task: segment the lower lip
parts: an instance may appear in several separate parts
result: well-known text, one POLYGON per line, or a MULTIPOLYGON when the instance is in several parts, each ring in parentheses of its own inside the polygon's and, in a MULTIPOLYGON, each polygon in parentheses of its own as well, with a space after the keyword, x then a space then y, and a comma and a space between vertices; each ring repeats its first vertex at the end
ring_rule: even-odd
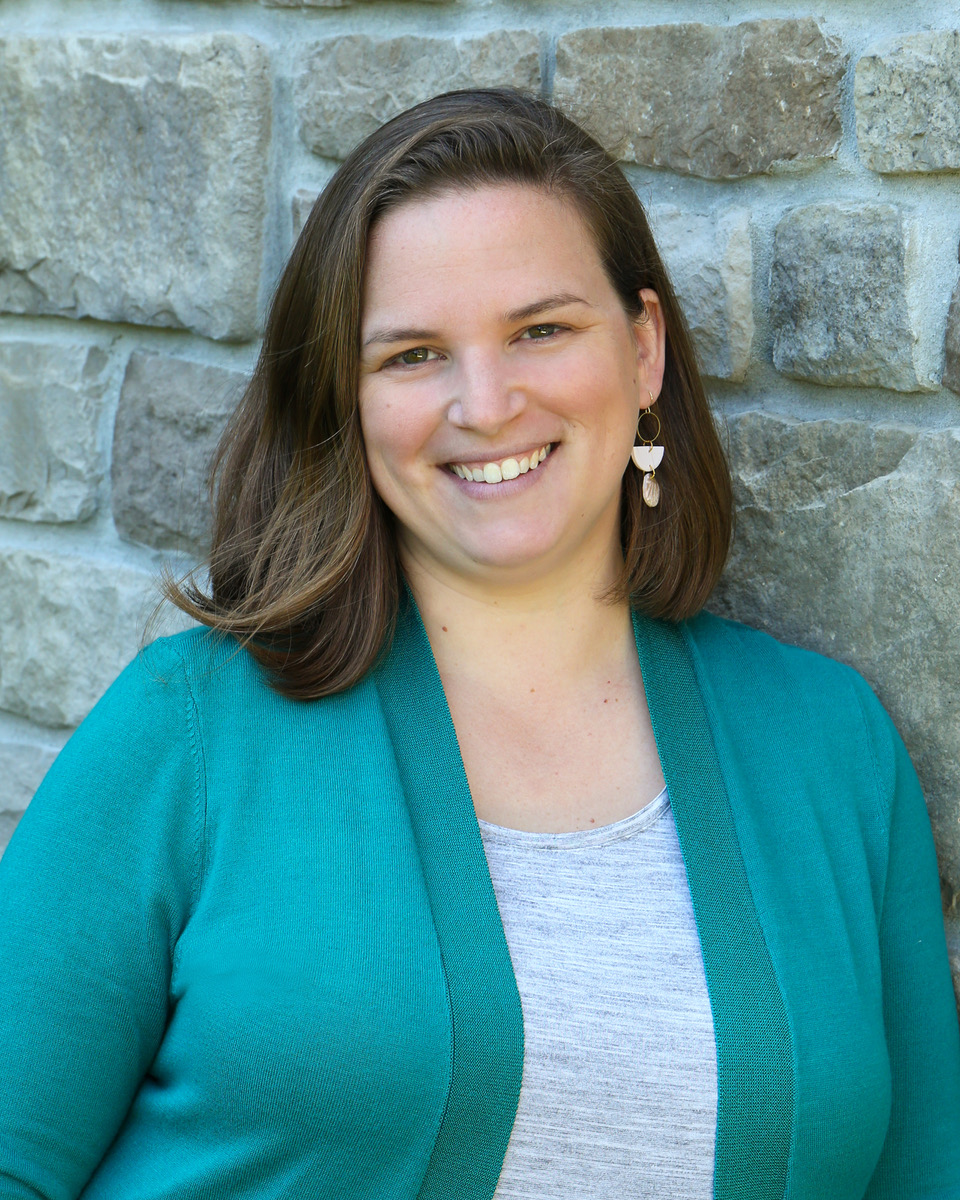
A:
POLYGON ((453 484, 465 495, 480 500, 492 500, 512 497, 532 487, 543 474, 560 447, 556 445, 536 469, 529 470, 513 479, 494 484, 462 479, 445 467, 440 468, 453 484))

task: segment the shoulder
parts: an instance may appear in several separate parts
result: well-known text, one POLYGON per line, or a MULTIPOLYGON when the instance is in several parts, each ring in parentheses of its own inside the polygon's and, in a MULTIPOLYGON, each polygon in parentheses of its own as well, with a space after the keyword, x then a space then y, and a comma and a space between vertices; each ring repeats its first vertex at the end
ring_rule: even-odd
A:
POLYGON ((131 749, 140 758, 150 755, 168 757, 179 744, 186 744, 191 720, 192 700, 191 673, 198 672, 205 656, 199 629, 161 638, 140 649, 102 695, 72 735, 54 766, 53 774, 68 764, 74 768, 89 758, 97 763, 132 761, 131 749))
POLYGON ((758 629, 708 612, 703 612, 681 626, 687 643, 703 670, 712 676, 735 674, 741 687, 806 696, 828 701, 834 696, 844 704, 866 693, 873 694, 868 684, 854 668, 823 654, 781 641, 758 629))
POLYGON ((252 657, 233 640, 224 638, 203 627, 196 627, 180 633, 158 639, 140 649, 102 695, 68 740, 65 761, 73 763, 88 756, 98 761, 109 760, 128 761, 134 748, 138 757, 168 758, 178 752, 189 755, 198 738, 199 713, 203 707, 215 711, 223 696, 239 694, 248 697, 254 692, 270 690, 252 657))
POLYGON ((782 681, 813 686, 826 683, 848 684, 853 676, 860 677, 853 669, 825 655, 780 641, 769 634, 745 624, 704 611, 683 625, 684 634, 705 663, 716 669, 734 669, 754 674, 772 684, 782 681))
MULTIPOLYGON (((360 741, 374 710, 379 711, 376 689, 369 675, 344 692, 311 699, 293 698, 276 688, 267 669, 234 637, 201 626, 158 640, 145 647, 124 674, 132 676, 128 688, 137 694, 131 698, 146 709, 161 713, 186 712, 188 722, 199 741, 232 755, 251 744, 251 737, 262 745, 280 744, 295 732, 314 741, 334 736, 342 742, 360 741)), ((123 674, 112 690, 124 688, 123 674)))
POLYGON ((147 842, 154 846, 153 830, 169 831, 168 843, 187 879, 191 878, 194 848, 203 802, 202 760, 187 665, 202 658, 196 633, 191 632, 155 641, 137 653, 70 736, 35 794, 17 831, 19 847, 63 838, 62 830, 73 830, 84 824, 97 831, 102 844, 137 833, 143 840, 140 853, 147 854, 147 842))
POLYGON ((792 742, 819 756, 825 755, 839 764, 857 762, 871 771, 886 792, 897 758, 902 755, 902 743, 894 724, 866 680, 856 669, 825 655, 784 642, 747 625, 704 612, 682 626, 707 703, 722 711, 722 722, 728 727, 742 722, 756 738, 792 742))
POLYGON ((269 676, 252 655, 235 637, 199 625, 170 636, 161 637, 142 648, 104 695, 104 700, 164 708, 179 703, 189 704, 198 710, 214 712, 226 705, 231 710, 282 705, 284 700, 271 685, 269 676))
POLYGON ((205 683, 221 680, 231 685, 246 680, 250 683, 267 683, 253 658, 232 636, 221 634, 205 626, 195 626, 182 632, 159 638, 142 648, 126 670, 143 682, 161 686, 177 686, 201 689, 205 683))

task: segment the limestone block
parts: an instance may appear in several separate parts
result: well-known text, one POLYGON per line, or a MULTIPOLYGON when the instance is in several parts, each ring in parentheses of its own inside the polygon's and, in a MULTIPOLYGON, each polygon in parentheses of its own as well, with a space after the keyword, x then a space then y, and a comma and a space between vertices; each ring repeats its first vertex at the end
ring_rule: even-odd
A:
POLYGON ((0 809, 0 858, 2 858, 2 854, 10 840, 23 814, 23 810, 6 810, 0 809))
POLYGON ((858 144, 861 160, 873 171, 888 173, 960 170, 960 30, 923 31, 898 38, 895 42, 864 55, 857 63, 854 80, 854 95, 858 144))
POLYGON ((104 470, 96 436, 109 379, 107 355, 100 348, 16 341, 0 343, 0 516, 30 521, 61 522, 84 520, 96 511, 98 487, 104 470))
POLYGON ((727 418, 737 506, 737 532, 729 564, 710 607, 763 629, 786 641, 814 649, 856 666, 876 690, 903 735, 922 780, 937 840, 946 906, 960 912, 960 637, 960 427, 931 432, 843 420, 798 421, 756 410, 727 418))
POLYGON ((53 747, 23 740, 0 740, 0 855, 6 846, 22 814, 57 753, 53 747))
POLYGON ((960 395, 960 281, 953 291, 947 319, 944 353, 943 384, 960 395))
MULTIPOLYGON (((327 8, 344 7, 354 2, 354 0, 260 0, 261 4, 267 7, 284 8, 327 8)), ((421 3, 443 3, 447 0, 420 0, 421 3)))
POLYGON ((314 205, 320 194, 313 189, 298 189, 292 200, 292 216, 294 241, 298 238, 314 205))
POLYGON ((704 374, 710 377, 738 381, 744 378, 749 362, 754 332, 752 293, 752 253, 748 210, 730 209, 717 216, 699 215, 667 205, 652 210, 650 216, 655 239, 689 324, 704 374))
POLYGON ((318 186, 306 187, 299 188, 294 194, 291 202, 293 233, 294 242, 296 241, 314 205, 322 192, 330 182, 336 172, 337 164, 328 162, 323 165, 318 186))
POLYGON ((458 88, 507 85, 533 90, 540 87, 540 43, 538 34, 526 31, 498 30, 481 35, 440 37, 411 35, 384 37, 356 34, 328 38, 306 47, 301 55, 296 85, 301 137, 313 152, 333 158, 344 158, 357 143, 399 112, 438 93, 458 88))
POLYGON ((191 329, 211 337, 246 340, 256 334, 271 116, 271 86, 266 49, 244 35, 206 34, 0 39, 0 311, 51 314, 191 329))
POLYGON ((731 178, 769 171, 775 164, 835 157, 841 136, 840 95, 845 59, 837 39, 825 36, 811 17, 796 19, 761 19, 724 27, 692 23, 637 27, 608 26, 575 30, 562 34, 557 43, 554 100, 589 129, 607 149, 625 161, 713 178, 731 178))
MULTIPOLYGON (((152 573, 113 562, 70 555, 6 549, 0 556, 0 709, 55 727, 77 725, 121 669, 136 653, 158 597, 152 573)), ((162 633, 186 624, 174 618, 160 627, 162 633)))
POLYGON ((770 282, 770 312, 773 331, 773 363, 782 374, 823 384, 877 386, 902 391, 933 389, 941 347, 933 345, 936 332, 922 304, 914 301, 913 290, 922 275, 919 246, 921 238, 915 222, 891 204, 818 203, 789 210, 776 227, 770 282))
POLYGON ((137 352, 131 355, 124 378, 115 425, 112 462, 114 522, 121 537, 156 547, 180 550, 198 556, 204 553, 209 538, 208 468, 220 434, 239 399, 248 377, 243 373, 184 360, 137 352))

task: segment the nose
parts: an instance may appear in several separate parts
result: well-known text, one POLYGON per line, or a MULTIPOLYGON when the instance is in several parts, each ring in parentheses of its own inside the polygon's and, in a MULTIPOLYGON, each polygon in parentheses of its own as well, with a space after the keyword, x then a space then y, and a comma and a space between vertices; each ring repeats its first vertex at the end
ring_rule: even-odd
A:
POLYGON ((447 411, 448 420, 459 428, 468 429, 487 435, 495 434, 523 411, 527 403, 526 392, 501 357, 494 354, 478 354, 462 358, 451 381, 454 385, 454 394, 449 403, 447 411))

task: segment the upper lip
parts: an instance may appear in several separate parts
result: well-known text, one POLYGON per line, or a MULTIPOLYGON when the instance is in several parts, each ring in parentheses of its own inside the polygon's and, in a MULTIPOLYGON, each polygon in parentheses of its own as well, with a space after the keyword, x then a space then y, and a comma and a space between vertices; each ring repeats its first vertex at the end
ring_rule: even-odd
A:
POLYGON ((518 449, 512 449, 504 451, 494 451, 487 453, 485 457, 454 457, 443 460, 442 465, 456 464, 466 466, 474 466, 481 467, 487 463, 499 463, 511 458, 519 459, 536 451, 547 445, 555 447, 558 443, 549 439, 538 442, 531 442, 518 449))

